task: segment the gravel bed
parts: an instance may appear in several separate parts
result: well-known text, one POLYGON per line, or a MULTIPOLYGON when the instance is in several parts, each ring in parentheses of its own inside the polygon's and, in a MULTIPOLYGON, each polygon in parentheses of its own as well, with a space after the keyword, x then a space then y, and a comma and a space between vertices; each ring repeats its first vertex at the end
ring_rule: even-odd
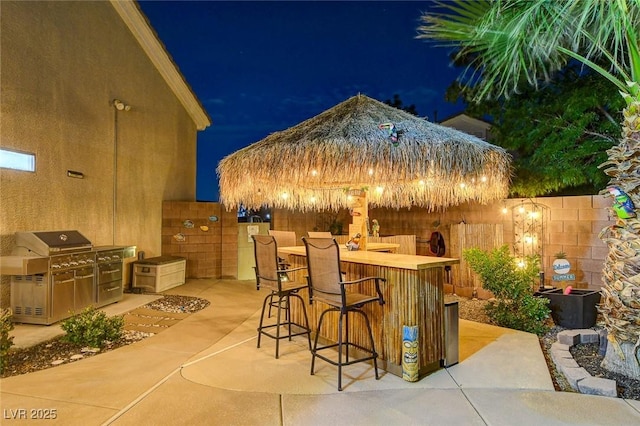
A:
MULTIPOLYGON (((577 364, 585 369, 591 376, 615 380, 617 385, 618 397, 626 399, 636 400, 640 401, 640 380, 635 379, 612 372, 601 367, 604 356, 598 354, 599 350, 599 344, 579 344, 571 347, 570 351, 577 364)), ((555 365, 550 356, 550 351, 551 345, 557 341, 557 333, 567 329, 559 326, 555 326, 547 333, 539 338, 556 390, 568 392, 576 392, 565 379, 563 374, 556 369, 555 365)), ((597 325, 591 328, 596 331, 600 330, 604 327, 597 325)))
MULTIPOLYGON (((124 330, 122 338, 114 342, 109 342, 101 349, 84 347, 64 341, 61 336, 28 348, 14 348, 10 350, 8 357, 8 364, 0 377, 4 378, 33 372, 77 361, 125 346, 152 336, 156 333, 128 330, 124 330)), ((210 302, 204 299, 188 296, 167 295, 143 307, 164 312, 179 313, 193 313, 208 307, 210 302)))
POLYGON ((174 313, 192 313, 197 312, 209 306, 210 304, 209 300, 189 296, 173 295, 166 295, 161 298, 149 303, 144 307, 160 311, 174 313))

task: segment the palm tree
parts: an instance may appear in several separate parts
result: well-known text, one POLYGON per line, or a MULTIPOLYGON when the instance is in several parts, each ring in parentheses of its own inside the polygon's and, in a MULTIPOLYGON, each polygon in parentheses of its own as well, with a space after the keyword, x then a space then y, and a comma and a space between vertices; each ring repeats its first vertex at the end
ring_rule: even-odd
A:
MULTIPOLYGON (((640 206, 640 32, 640 0, 522 0, 470 1, 456 0, 452 2, 437 2, 441 9, 438 13, 428 12, 422 16, 418 38, 438 41, 456 48, 456 59, 471 63, 462 77, 464 84, 472 89, 476 100, 494 97, 508 96, 524 84, 536 85, 573 61, 577 61, 608 79, 625 100, 621 139, 617 145, 607 151, 608 160, 601 166, 610 178, 609 187, 617 187, 627 194, 636 206, 640 206)), ((603 271, 602 303, 599 308, 605 322, 609 343, 603 364, 604 368, 632 377, 640 377, 640 219, 635 217, 618 218, 615 225, 605 228, 599 236, 610 247, 603 271)))

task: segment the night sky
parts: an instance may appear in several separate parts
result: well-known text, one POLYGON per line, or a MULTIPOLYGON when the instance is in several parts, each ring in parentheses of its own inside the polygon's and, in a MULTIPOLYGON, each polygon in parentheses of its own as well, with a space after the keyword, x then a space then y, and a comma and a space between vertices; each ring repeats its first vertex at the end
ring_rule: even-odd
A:
POLYGON ((334 2, 329 1, 140 1, 141 8, 213 121, 207 130, 198 133, 197 196, 198 201, 218 201, 216 166, 223 157, 276 131, 284 130, 318 114, 359 93, 384 102, 398 93, 404 105, 415 104, 418 114, 433 121, 436 109, 438 121, 463 111, 463 106, 444 101, 445 90, 462 71, 450 65, 449 50, 415 38, 420 16, 433 4, 423 1, 375 2, 369 1, 334 2))

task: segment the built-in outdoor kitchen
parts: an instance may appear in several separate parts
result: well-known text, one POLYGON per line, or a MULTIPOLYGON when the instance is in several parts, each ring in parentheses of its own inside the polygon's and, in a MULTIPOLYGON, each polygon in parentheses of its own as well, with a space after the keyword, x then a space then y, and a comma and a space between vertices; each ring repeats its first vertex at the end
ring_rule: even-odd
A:
POLYGON ((11 255, 0 257, 3 275, 11 275, 11 306, 14 321, 23 323, 49 325, 69 317, 73 314, 89 306, 101 307, 122 300, 124 291, 125 259, 135 257, 136 246, 93 246, 90 240, 76 230, 57 231, 15 232, 16 245, 11 255))

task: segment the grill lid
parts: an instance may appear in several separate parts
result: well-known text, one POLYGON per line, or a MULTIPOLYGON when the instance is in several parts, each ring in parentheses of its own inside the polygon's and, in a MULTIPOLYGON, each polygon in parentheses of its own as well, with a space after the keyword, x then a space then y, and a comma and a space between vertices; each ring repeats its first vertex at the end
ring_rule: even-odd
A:
POLYGON ((49 231, 27 232, 16 232, 16 241, 17 245, 42 256, 47 256, 53 253, 71 251, 76 251, 91 250, 93 244, 77 230, 68 230, 66 231, 49 231))

